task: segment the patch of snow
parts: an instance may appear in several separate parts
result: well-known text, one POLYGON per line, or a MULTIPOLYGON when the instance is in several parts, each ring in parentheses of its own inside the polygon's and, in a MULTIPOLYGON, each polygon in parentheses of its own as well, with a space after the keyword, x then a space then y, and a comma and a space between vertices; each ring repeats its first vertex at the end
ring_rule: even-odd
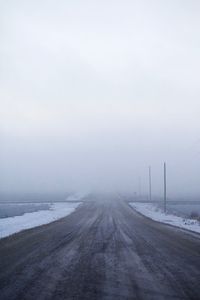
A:
POLYGON ((150 203, 130 203, 130 204, 135 210, 144 215, 152 219, 152 220, 176 226, 185 229, 195 232, 200 233, 200 225, 199 221, 190 219, 183 218, 181 217, 166 213, 166 214, 158 207, 154 204, 150 203))
POLYGON ((2 238, 13 234, 23 230, 28 229, 45 224, 47 224, 64 217, 68 215, 74 211, 80 203, 52 203, 54 204, 50 204, 50 209, 48 210, 43 210, 35 212, 29 213, 25 213, 24 215, 11 217, 0 219, 0 238, 2 238))

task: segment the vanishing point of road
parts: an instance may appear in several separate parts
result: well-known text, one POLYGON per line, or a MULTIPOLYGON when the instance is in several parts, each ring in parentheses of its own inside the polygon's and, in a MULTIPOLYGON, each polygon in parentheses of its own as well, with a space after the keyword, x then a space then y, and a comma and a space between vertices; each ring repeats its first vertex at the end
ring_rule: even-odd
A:
POLYGON ((113 199, 98 199, 81 204, 72 214, 56 222, 29 230, 24 231, 4 239, 0 240, 0 300, 46 300, 50 299, 55 300, 92 300, 103 299, 107 300, 130 299, 191 299, 195 300, 200 299, 200 239, 198 235, 189 234, 185 231, 155 222, 138 214, 125 202, 113 197, 113 199))

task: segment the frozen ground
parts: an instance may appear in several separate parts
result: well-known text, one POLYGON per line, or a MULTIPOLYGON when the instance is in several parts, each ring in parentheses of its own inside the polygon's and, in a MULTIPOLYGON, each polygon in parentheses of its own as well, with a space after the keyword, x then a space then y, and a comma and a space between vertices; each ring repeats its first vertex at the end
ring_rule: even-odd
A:
POLYGON ((190 219, 192 215, 200 216, 200 202, 196 202, 195 204, 192 204, 188 202, 187 205, 185 202, 184 204, 176 202, 177 203, 168 203, 167 207, 168 211, 174 215, 182 216, 183 217, 188 218, 190 219))
POLYGON ((144 215, 156 221, 157 221, 172 225, 199 233, 200 233, 200 222, 196 220, 188 219, 190 218, 185 218, 171 214, 165 214, 156 204, 148 203, 130 203, 130 204, 135 210, 144 215))
POLYGON ((6 218, 11 217, 24 215, 26 213, 32 213, 37 211, 46 210, 50 209, 50 204, 46 203, 0 203, 0 219, 2 218, 6 218))
POLYGON ((25 213, 23 215, 11 217, 3 218, 0 219, 0 238, 2 238, 26 229, 32 228, 38 226, 49 223, 66 216, 73 212, 80 203, 52 203, 54 204, 49 204, 50 208, 50 209, 45 210, 41 210, 33 212, 25 213))

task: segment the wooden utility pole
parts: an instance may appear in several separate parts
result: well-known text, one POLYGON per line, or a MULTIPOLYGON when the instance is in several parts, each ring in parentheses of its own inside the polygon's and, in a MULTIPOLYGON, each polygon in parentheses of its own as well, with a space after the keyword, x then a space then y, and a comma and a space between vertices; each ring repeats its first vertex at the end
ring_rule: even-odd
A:
POLYGON ((164 163, 164 211, 166 214, 166 203, 167 193, 166 178, 166 163, 164 163))
POLYGON ((149 166, 149 200, 150 202, 152 197, 151 196, 151 166, 149 166))
POLYGON ((141 197, 141 178, 139 175, 138 182, 138 191, 139 193, 138 192, 140 199, 141 197))

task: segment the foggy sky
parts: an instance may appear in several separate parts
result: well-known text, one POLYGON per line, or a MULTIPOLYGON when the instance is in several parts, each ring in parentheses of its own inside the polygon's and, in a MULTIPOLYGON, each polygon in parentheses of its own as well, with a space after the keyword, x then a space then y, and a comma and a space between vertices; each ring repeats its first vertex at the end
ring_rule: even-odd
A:
POLYGON ((66 191, 70 189, 91 191, 95 189, 138 192, 139 177, 143 194, 148 191, 148 166, 152 165, 152 195, 162 195, 163 182, 162 173, 163 162, 167 161, 168 175, 168 196, 182 196, 200 195, 200 39, 200 2, 196 0, 186 1, 182 0, 92 1, 37 0, 31 1, 2 0, 0 4, 0 99, 1 103, 0 116, 0 191, 15 192, 49 192, 66 191))

